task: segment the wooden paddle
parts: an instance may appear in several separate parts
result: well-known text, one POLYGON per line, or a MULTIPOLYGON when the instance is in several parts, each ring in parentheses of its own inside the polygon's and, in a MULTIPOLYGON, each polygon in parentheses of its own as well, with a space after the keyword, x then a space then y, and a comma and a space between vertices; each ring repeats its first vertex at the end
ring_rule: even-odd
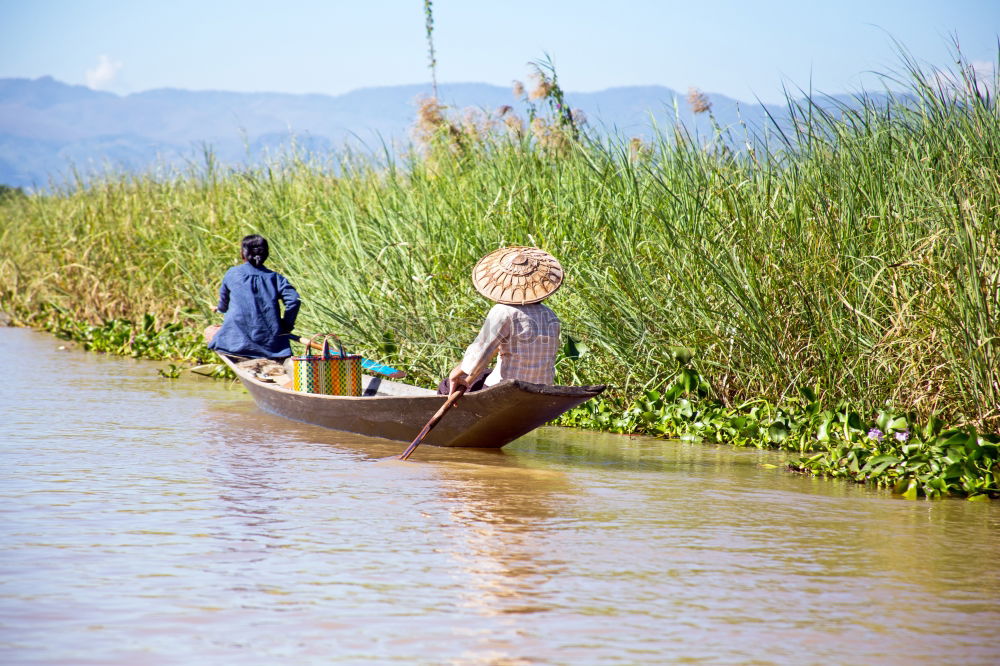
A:
POLYGON ((423 439, 429 432, 441 419, 448 409, 452 407, 466 391, 468 387, 462 386, 450 395, 442 407, 435 413, 413 441, 403 453, 399 457, 400 460, 407 460, 423 439))
MULTIPOLYGON (((363 357, 362 362, 362 369, 368 372, 385 376, 391 379, 398 379, 406 377, 405 371, 399 370, 384 364, 363 357)), ((295 333, 287 334, 291 339, 302 343, 307 344, 317 351, 322 351, 323 348, 321 343, 309 343, 311 336, 301 336, 295 333)))

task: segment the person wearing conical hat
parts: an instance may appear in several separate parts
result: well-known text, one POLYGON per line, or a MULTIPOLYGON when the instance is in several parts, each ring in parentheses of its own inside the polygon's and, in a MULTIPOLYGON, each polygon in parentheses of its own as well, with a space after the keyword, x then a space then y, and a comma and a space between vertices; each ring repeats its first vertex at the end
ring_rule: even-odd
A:
POLYGON ((452 393, 462 386, 476 390, 479 384, 489 387, 504 379, 513 379, 542 384, 554 384, 555 360, 560 338, 560 322, 554 312, 542 302, 561 286, 564 276, 563 269, 555 257, 537 248, 516 246, 502 248, 487 255, 477 263, 472 272, 473 284, 479 293, 496 303, 489 312, 477 337, 467 349, 460 364, 453 369, 448 378, 448 388, 452 393), (488 364, 497 353, 499 357, 496 367, 481 381, 488 364))

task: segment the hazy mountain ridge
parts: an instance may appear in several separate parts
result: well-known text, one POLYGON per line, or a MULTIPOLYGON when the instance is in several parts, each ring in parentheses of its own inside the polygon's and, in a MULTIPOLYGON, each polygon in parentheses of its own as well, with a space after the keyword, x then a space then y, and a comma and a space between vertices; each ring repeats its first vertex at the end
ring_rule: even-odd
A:
MULTIPOLYGON (((63 181, 73 168, 84 175, 110 168, 143 171, 159 166, 180 166, 196 160, 207 145, 225 163, 257 162, 266 151, 279 151, 295 137, 296 144, 314 151, 332 150, 349 143, 380 151, 383 142, 395 146, 408 141, 418 96, 431 94, 429 84, 364 88, 336 96, 158 89, 121 96, 43 77, 38 79, 0 79, 0 184, 33 187, 63 181)), ((585 112, 591 126, 602 132, 630 136, 650 136, 654 119, 660 126, 672 126, 676 112, 691 131, 710 132, 707 115, 695 116, 688 107, 684 95, 663 86, 632 86, 587 93, 566 93, 568 104, 585 112)), ((439 85, 439 99, 456 110, 472 107, 491 111, 507 103, 523 114, 524 104, 514 99, 509 88, 477 83, 439 85)), ((765 107, 756 102, 742 103, 722 95, 708 94, 716 121, 723 127, 743 122, 756 129, 766 123, 765 107)), ((782 105, 767 108, 780 117, 788 112, 782 105)))

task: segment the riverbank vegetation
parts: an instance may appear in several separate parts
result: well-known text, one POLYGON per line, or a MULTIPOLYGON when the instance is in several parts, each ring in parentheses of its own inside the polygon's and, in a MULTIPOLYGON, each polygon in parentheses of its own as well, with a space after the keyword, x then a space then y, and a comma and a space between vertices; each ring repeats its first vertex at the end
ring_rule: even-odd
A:
MULTIPOLYGON (((456 115, 430 98, 419 109, 416 147, 402 157, 341 153, 328 163, 298 155, 263 168, 227 171, 206 154, 204 164, 172 177, 122 174, 52 192, 0 198, 0 306, 30 325, 103 328, 115 320, 138 330, 145 318, 175 326, 172 356, 203 362, 197 332, 217 318, 210 311, 224 269, 237 261, 238 238, 253 231, 270 238, 272 267, 289 276, 304 298, 299 331, 337 331, 352 349, 405 368, 419 384, 436 384, 474 335, 488 306, 472 289, 468 273, 478 257, 503 244, 537 244, 561 258, 569 280, 551 301, 567 333, 557 372, 561 383, 611 383, 610 396, 564 416, 566 424, 628 432, 711 438, 740 445, 779 446, 801 452, 800 470, 887 485, 908 496, 957 494, 978 497, 1000 492, 996 431, 1000 428, 1000 129, 995 80, 985 83, 963 62, 952 73, 927 73, 904 54, 907 91, 837 103, 821 99, 789 100, 788 118, 763 131, 721 127, 705 138, 671 126, 654 140, 590 137, 580 115, 568 109, 554 71, 541 62, 531 90, 519 89, 529 111, 525 120, 508 108, 456 115)), ((691 108, 711 115, 710 103, 695 91, 691 108)))

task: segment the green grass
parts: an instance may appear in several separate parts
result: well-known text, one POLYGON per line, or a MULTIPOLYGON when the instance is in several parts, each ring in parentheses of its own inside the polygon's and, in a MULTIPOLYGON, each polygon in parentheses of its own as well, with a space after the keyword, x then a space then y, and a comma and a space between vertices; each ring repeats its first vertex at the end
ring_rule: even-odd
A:
MULTIPOLYGON (((385 156, 335 154, 327 165, 292 157, 268 167, 239 173, 219 169, 209 155, 204 168, 168 177, 114 175, 53 193, 0 198, 0 307, 26 315, 51 302, 94 324, 113 319, 140 320, 146 314, 195 329, 217 319, 208 311, 225 268, 236 262, 239 237, 260 232, 272 242, 271 267, 289 276, 305 299, 298 330, 339 332, 350 348, 407 369, 418 383, 433 384, 456 362, 489 306, 471 287, 470 268, 487 251, 506 244, 540 245, 565 265, 568 282, 549 302, 585 353, 559 359, 559 381, 612 384, 611 399, 623 407, 676 377, 673 347, 696 349, 694 364, 716 402, 727 409, 758 398, 779 405, 806 387, 827 405, 845 401, 871 416, 888 404, 926 420, 932 413, 954 425, 995 432, 1000 424, 1000 116, 995 98, 960 68, 944 87, 904 54, 908 91, 887 104, 863 98, 856 107, 831 114, 816 99, 789 103, 794 128, 745 137, 741 128, 719 128, 715 136, 699 142, 678 129, 636 152, 627 140, 544 142, 513 134, 439 131, 424 149, 387 163, 385 156)), ((557 130, 569 119, 550 114, 549 125, 557 130)))

